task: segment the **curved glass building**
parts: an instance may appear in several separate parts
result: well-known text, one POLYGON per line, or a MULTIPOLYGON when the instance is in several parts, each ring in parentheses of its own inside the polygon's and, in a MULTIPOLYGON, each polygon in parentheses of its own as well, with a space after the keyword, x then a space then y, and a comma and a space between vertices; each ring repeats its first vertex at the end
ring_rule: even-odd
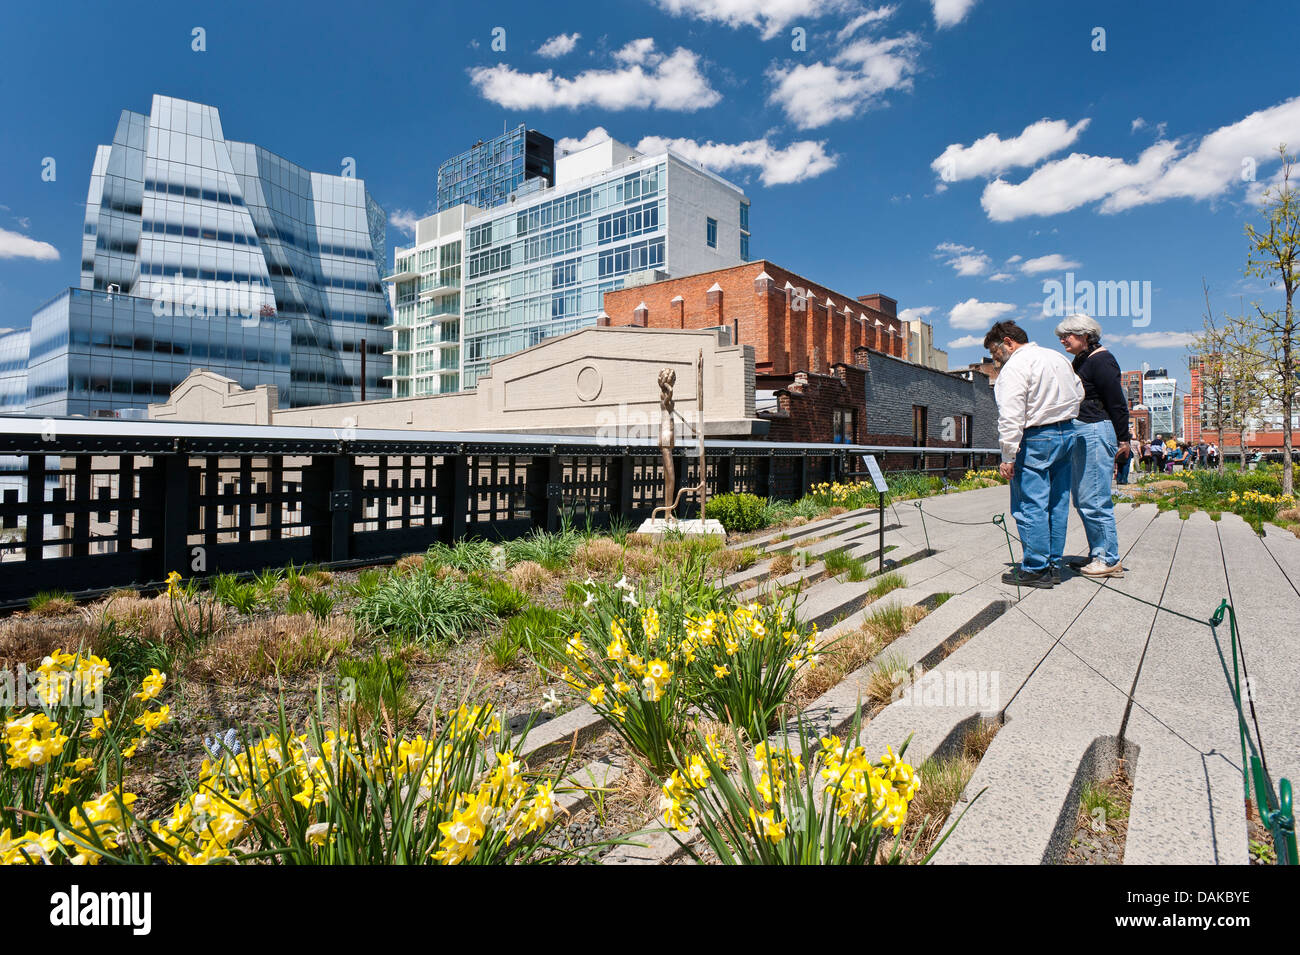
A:
POLYGON ((33 315, 27 412, 45 414, 95 414, 161 401, 193 368, 209 368, 248 386, 277 384, 282 405, 297 406, 360 400, 362 340, 366 340, 366 397, 378 396, 392 370, 387 344, 390 309, 380 283, 386 255, 386 216, 358 178, 312 172, 259 146, 227 140, 216 108, 156 94, 148 115, 123 110, 111 145, 97 147, 87 198, 79 289, 68 289, 33 315))

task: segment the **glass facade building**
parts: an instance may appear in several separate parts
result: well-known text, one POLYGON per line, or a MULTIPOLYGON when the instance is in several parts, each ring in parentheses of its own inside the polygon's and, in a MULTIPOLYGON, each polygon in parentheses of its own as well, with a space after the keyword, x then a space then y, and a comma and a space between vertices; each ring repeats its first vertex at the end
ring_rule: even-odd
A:
POLYGON ((276 384, 284 407, 360 400, 362 339, 367 353, 367 397, 386 395, 391 362, 386 345, 391 316, 380 279, 386 258, 386 216, 359 178, 311 172, 259 146, 226 140, 215 107, 154 95, 149 115, 123 110, 111 145, 97 148, 86 202, 80 286, 57 297, 33 315, 26 404, 28 412, 54 415, 103 413, 160 401, 194 368, 205 367, 247 385, 276 384))
POLYGON ((513 194, 523 194, 555 185, 554 143, 552 139, 522 124, 488 141, 481 141, 466 151, 445 161, 439 166, 437 176, 437 211, 442 212, 464 203, 485 209, 502 204, 513 194))
POLYGON ((153 299, 82 289, 68 289, 34 313, 26 379, 25 411, 30 414, 99 416, 167 401, 172 389, 197 367, 231 378, 247 389, 263 383, 277 386, 282 396, 290 387, 292 322, 285 319, 197 314, 186 317, 183 308, 158 316, 153 299))
POLYGON ((393 394, 398 397, 472 388, 494 359, 523 350, 549 338, 596 324, 604 293, 647 278, 689 274, 741 264, 749 250, 748 201, 736 186, 668 151, 647 156, 609 139, 558 161, 556 185, 490 210, 465 205, 419 221, 414 246, 395 250, 395 271, 386 278, 393 286, 395 364, 393 394))

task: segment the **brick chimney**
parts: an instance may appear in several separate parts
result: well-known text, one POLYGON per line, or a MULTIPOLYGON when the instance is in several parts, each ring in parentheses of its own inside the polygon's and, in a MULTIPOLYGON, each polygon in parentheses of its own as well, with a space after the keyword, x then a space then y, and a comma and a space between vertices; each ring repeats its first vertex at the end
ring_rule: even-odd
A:
POLYGON ((681 295, 677 295, 669 301, 677 324, 677 328, 685 329, 684 316, 684 306, 685 300, 681 295))
POLYGON ((716 326, 725 324, 723 318, 723 290, 719 283, 715 282, 706 292, 706 307, 708 311, 708 324, 716 326))
POLYGON ((633 315, 632 325, 640 327, 646 327, 648 323, 648 307, 643 300, 634 310, 633 315))

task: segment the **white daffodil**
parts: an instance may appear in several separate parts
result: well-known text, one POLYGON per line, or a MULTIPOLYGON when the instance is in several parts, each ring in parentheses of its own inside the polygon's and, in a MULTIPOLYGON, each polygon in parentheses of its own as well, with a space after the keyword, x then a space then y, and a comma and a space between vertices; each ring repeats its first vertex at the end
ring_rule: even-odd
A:
POLYGON ((629 590, 623 598, 624 602, 628 603, 635 607, 639 606, 635 593, 629 590))
POLYGON ((587 590, 585 599, 582 605, 584 609, 589 608, 594 603, 595 599, 594 592, 587 590))
POLYGON ((554 690, 547 692, 543 697, 543 702, 541 706, 542 712, 549 714, 554 712, 558 707, 560 703, 560 699, 554 690))
POLYGON ((614 586, 618 589, 627 590, 631 590, 633 585, 630 585, 625 575, 624 574, 614 586))

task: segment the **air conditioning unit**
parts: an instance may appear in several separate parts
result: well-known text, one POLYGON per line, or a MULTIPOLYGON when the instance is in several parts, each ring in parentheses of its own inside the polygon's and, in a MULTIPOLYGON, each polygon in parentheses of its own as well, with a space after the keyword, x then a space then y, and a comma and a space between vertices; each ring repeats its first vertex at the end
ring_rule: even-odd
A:
POLYGON ((666 271, 658 269, 650 269, 628 274, 624 281, 624 288, 638 287, 667 280, 670 276, 666 271))

